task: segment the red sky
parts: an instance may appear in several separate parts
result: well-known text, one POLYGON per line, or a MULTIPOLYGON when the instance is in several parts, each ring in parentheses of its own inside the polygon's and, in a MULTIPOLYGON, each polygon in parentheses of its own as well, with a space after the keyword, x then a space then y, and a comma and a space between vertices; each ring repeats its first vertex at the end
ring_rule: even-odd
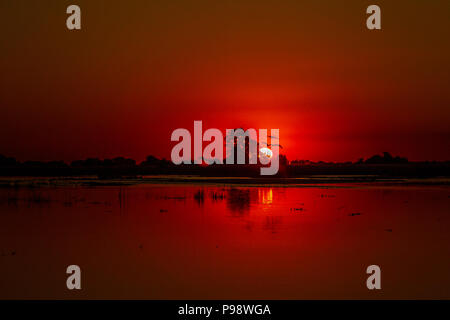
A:
POLYGON ((0 5, 0 28, 3 42, 0 54, 0 153, 20 159, 50 160, 55 159, 71 160, 89 157, 112 157, 120 155, 142 160, 148 154, 169 158, 172 145, 169 134, 179 126, 193 130, 193 120, 203 120, 203 128, 279 128, 283 152, 291 159, 339 161, 353 160, 386 151, 416 160, 450 160, 450 90, 450 22, 448 18, 449 1, 376 1, 382 11, 382 31, 368 31, 365 26, 367 1, 296 1, 136 1, 43 1, 36 2, 2 1, 0 5), (77 3, 82 9, 82 31, 68 31, 65 26, 66 6, 77 3))

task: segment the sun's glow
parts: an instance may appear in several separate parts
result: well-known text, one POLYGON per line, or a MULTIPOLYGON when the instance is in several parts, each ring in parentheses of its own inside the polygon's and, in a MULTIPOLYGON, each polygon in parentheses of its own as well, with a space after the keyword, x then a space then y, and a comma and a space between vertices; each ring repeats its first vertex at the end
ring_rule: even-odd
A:
POLYGON ((272 188, 269 189, 263 188, 259 190, 258 191, 259 199, 261 203, 265 205, 272 204, 273 200, 273 192, 272 188))
POLYGON ((260 149, 260 154, 261 154, 266 157, 268 158, 272 158, 273 154, 273 152, 268 148, 264 147, 260 149))

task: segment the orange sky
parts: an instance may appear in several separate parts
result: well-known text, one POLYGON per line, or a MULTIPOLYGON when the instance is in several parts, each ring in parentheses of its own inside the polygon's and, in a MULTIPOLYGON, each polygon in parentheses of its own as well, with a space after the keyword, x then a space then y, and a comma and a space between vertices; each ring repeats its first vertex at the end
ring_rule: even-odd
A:
POLYGON ((280 128, 280 141, 289 159, 340 161, 353 160, 386 151, 416 160, 450 160, 450 90, 450 39, 449 1, 376 1, 382 10, 382 31, 368 31, 365 26, 365 7, 374 3, 367 1, 295 1, 280 0, 238 1, 81 1, 57 1, 43 0, 38 2, 4 1, 0 2, 0 27, 3 45, 0 54, 0 153, 19 158, 41 160, 125 156, 141 160, 148 154, 169 158, 171 147, 170 134, 175 128, 184 127, 193 130, 193 120, 203 120, 203 128, 280 128), (66 6, 77 3, 82 9, 82 31, 68 31, 65 26, 66 6))

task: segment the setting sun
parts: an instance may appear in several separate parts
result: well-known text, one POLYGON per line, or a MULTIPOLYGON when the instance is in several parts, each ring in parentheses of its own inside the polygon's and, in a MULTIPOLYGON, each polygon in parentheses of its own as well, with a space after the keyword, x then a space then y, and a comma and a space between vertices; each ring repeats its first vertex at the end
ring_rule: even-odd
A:
POLYGON ((260 149, 260 153, 266 157, 268 158, 272 158, 273 154, 273 152, 268 148, 264 147, 260 149))

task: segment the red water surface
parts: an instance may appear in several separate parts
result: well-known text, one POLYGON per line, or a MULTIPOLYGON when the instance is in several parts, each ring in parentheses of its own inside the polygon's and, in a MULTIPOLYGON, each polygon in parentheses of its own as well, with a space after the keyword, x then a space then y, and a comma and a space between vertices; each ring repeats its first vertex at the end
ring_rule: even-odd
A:
POLYGON ((29 188, 0 188, 0 298, 8 298, 169 299, 349 299, 385 299, 450 298, 450 188, 443 186, 400 187, 351 185, 328 187, 248 187, 150 184, 146 185, 91 187, 72 186, 29 188), (73 264, 79 265, 82 273, 82 290, 67 290, 66 285, 66 267, 73 264), (368 290, 366 286, 366 267, 373 264, 381 267, 381 290, 368 290))

